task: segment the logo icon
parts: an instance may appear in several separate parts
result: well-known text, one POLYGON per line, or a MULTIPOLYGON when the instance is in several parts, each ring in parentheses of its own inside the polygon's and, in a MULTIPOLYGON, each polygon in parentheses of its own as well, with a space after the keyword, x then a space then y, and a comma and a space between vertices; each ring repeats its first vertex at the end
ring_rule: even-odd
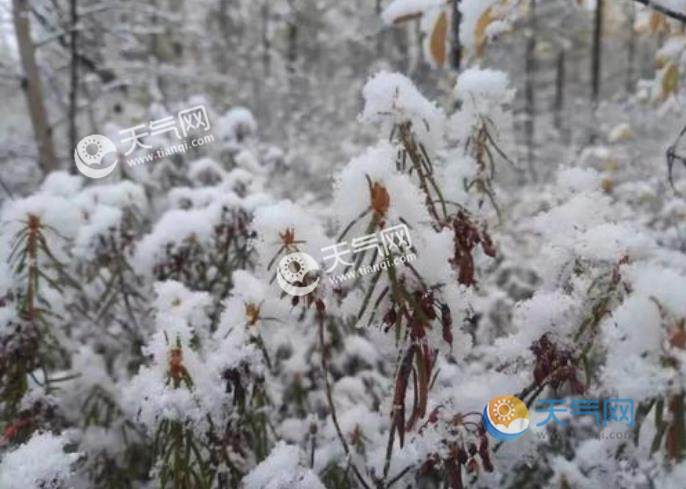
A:
POLYGON ((525 403, 515 396, 509 395, 505 396, 499 396, 492 399, 485 405, 482 417, 485 426, 489 434, 498 440, 503 441, 510 441, 516 439, 528 429, 529 425, 529 414, 525 403))
POLYGON ((299 252, 295 252, 285 256, 279 261, 276 274, 277 281, 280 287, 287 293, 294 296, 301 296, 306 295, 313 291, 318 285, 320 278, 318 275, 311 283, 305 283, 306 278, 312 279, 312 275, 319 271, 319 266, 316 260, 311 256, 305 253, 299 252))
POLYGON ((97 179, 105 177, 111 173, 115 168, 118 162, 116 157, 117 149, 114 143, 108 137, 98 134, 94 134, 85 137, 79 141, 74 152, 74 157, 77 168, 84 175, 91 178, 97 179), (104 166, 106 156, 109 162, 104 166), (114 157, 107 156, 114 153, 114 157))

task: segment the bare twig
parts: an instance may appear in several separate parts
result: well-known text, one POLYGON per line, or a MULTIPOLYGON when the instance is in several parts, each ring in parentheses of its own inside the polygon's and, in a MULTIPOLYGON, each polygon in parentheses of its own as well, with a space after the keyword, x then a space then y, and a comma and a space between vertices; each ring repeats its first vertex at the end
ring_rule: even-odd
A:
POLYGON ((642 4, 650 8, 671 18, 679 21, 686 24, 686 14, 675 11, 656 2, 652 0, 632 0, 642 4))
MULTIPOLYGON (((338 419, 333 399, 332 388, 329 380, 328 371, 328 365, 325 341, 324 340, 324 330, 325 314, 322 312, 317 312, 319 339, 321 350, 321 364, 325 383, 326 395, 328 405, 336 432, 345 452, 349 459, 351 455, 349 446, 341 429, 338 419)), ((354 463, 349 460, 350 465, 359 481, 365 489, 371 489, 354 463)))
POLYGON ((668 179, 671 186, 674 191, 678 193, 674 185, 673 176, 673 168, 675 163, 679 162, 686 166, 686 157, 685 157, 676 153, 676 147, 679 143, 681 139, 686 133, 686 125, 680 132, 675 142, 667 149, 666 153, 666 157, 668 169, 668 179))
POLYGON ((389 481, 386 486, 386 488, 389 488, 397 482, 402 479, 402 477, 406 475, 413 467, 412 465, 409 465, 392 478, 389 481))
POLYGON ((14 195, 4 181, 0 177, 0 185, 10 198, 10 199, 14 200, 14 195))

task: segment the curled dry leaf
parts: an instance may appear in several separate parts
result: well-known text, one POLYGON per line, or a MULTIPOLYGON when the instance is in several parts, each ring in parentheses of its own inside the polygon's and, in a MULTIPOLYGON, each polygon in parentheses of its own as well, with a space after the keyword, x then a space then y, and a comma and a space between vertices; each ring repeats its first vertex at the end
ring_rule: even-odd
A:
POLYGON ((370 194, 371 206, 374 212, 375 216, 381 218, 385 216, 390 206, 390 196, 386 188, 381 184, 377 182, 374 182, 370 190, 370 194))
POLYGON ((434 25, 430 36, 429 47, 429 51, 434 62, 439 67, 443 67, 445 63, 447 50, 446 48, 448 28, 448 17, 446 12, 442 11, 438 17, 434 25))
POLYGON ((405 423, 405 397, 409 381, 410 374, 412 373, 412 364, 417 347, 412 343, 406 352, 397 375, 394 394, 391 429, 398 431, 400 442, 400 446, 404 447, 405 423))
POLYGON ((482 56, 484 51, 487 39, 486 34, 486 30, 490 23, 495 20, 492 16, 492 7, 487 8, 480 17, 475 27, 474 35, 475 37, 475 47, 476 55, 480 57, 482 56))
POLYGON ((260 314, 260 307, 252 303, 246 303, 245 306, 245 313, 248 321, 248 325, 252 326, 256 324, 259 318, 260 314))
POLYGON ((181 348, 175 347, 170 350, 169 355, 169 369, 168 373, 169 377, 172 381, 174 388, 178 388, 180 385, 183 378, 187 375, 186 370, 183 364, 183 354, 181 348))

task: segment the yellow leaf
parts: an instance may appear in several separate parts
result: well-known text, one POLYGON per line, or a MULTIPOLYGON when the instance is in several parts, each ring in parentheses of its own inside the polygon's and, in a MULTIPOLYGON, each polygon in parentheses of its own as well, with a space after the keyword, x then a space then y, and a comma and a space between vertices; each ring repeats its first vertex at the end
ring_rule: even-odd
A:
POLYGON ((437 66, 441 67, 444 65, 446 58, 446 43, 448 27, 448 21, 446 12, 444 11, 440 13, 440 14, 434 26, 430 37, 429 50, 432 57, 437 66))
POLYGON ((486 42, 486 30, 489 24, 494 20, 492 17, 492 7, 485 10, 478 20, 475 27, 475 48, 477 56, 482 56, 486 42))
POLYGON ((661 96, 662 100, 668 99, 669 95, 677 92, 679 79, 679 72, 677 67, 674 63, 670 63, 665 69, 661 81, 661 87, 662 91, 661 96))
POLYGON ((669 25, 668 25, 666 17, 662 14, 658 12, 652 12, 650 18, 649 24, 650 26, 650 30, 652 34, 657 34, 660 32, 665 31, 665 32, 669 30, 669 25))

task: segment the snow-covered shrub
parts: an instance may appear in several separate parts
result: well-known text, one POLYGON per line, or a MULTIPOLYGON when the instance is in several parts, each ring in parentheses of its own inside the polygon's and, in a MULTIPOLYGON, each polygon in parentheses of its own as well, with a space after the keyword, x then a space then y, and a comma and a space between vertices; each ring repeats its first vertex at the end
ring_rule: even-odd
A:
POLYGON ((146 169, 133 181, 91 185, 65 173, 52 173, 34 194, 4 203, 0 287, 0 417, 2 424, 0 479, 7 487, 227 489, 446 487, 594 487, 610 479, 616 487, 644 487, 648 480, 668 486, 683 477, 686 273, 682 238, 671 225, 683 215, 683 199, 663 203, 647 198, 645 185, 623 180, 607 185, 607 174, 589 167, 560 167, 555 180, 524 190, 502 187, 495 173, 512 166, 510 129, 513 90, 507 74, 473 67, 461 73, 452 91, 457 105, 443 108, 427 98, 405 75, 383 71, 367 80, 359 122, 377 138, 336 171, 326 199, 284 195, 282 180, 270 178, 270 168, 288 169, 282 153, 257 141, 255 120, 243 109, 227 113, 222 124, 226 132, 220 157, 193 158, 166 169, 146 169), (546 397, 598 399, 631 397, 636 405, 636 424, 631 439, 597 439, 581 418, 548 430, 559 438, 525 437, 516 443, 498 444, 488 434, 481 414, 488 399, 514 393, 530 406, 546 397), (289 295, 278 286, 281 261, 294 253, 307 253, 320 265, 318 274, 304 274, 299 281, 317 285, 306 296, 289 295))
POLYGON ((64 448, 68 441, 62 436, 56 436, 49 433, 36 433, 28 441, 12 451, 5 454, 0 464, 0 486, 9 489, 59 489, 71 487, 70 483, 72 476, 72 466, 79 457, 79 453, 65 453, 64 448))

